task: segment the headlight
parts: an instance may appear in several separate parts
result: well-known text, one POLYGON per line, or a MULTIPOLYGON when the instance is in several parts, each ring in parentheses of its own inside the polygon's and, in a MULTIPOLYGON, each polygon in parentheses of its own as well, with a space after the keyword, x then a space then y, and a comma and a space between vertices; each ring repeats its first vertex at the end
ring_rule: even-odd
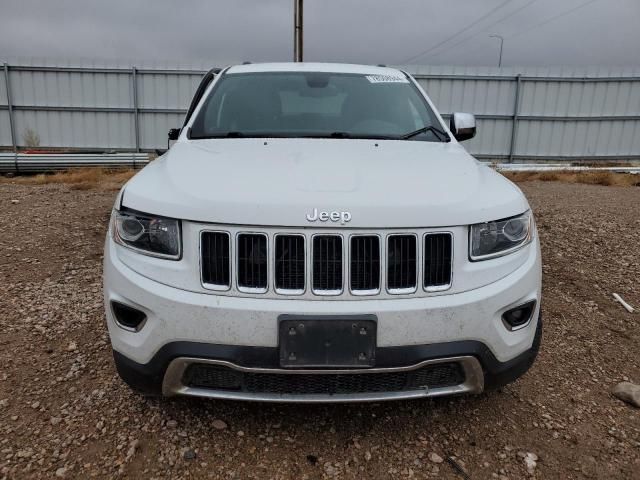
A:
POLYGON ((178 220, 144 214, 136 212, 114 210, 112 216, 112 234, 115 241, 124 246, 148 255, 175 260, 181 257, 181 239, 180 224, 178 220))
POLYGON ((474 261, 487 259, 505 255, 522 247, 531 241, 533 233, 533 218, 529 210, 523 214, 518 216, 491 222, 472 225, 470 229, 470 259, 474 261))

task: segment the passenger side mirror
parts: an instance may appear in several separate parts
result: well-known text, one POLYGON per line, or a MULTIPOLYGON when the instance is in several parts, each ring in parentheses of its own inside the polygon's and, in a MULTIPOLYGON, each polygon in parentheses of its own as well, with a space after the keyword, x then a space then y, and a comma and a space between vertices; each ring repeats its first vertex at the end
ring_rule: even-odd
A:
POLYGON ((180 128, 171 128, 168 133, 168 140, 172 140, 174 141, 178 139, 180 134, 181 130, 180 128))
POLYGON ((450 119, 450 131, 459 142, 473 138, 476 134, 476 122, 474 114, 455 112, 450 119))

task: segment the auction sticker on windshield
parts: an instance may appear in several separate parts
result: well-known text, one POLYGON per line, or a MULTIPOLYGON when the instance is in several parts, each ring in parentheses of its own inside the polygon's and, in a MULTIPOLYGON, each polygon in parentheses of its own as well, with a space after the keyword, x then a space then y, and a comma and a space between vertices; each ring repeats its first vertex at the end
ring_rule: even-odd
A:
POLYGON ((367 75, 366 77, 370 83, 409 83, 408 79, 404 77, 400 76, 386 75, 367 75))

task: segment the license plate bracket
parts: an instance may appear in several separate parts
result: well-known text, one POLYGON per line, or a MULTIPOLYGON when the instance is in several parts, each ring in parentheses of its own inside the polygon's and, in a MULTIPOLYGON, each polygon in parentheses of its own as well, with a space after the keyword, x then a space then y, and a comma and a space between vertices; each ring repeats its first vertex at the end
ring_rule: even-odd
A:
POLYGON ((375 363, 377 328, 376 317, 371 315, 348 317, 307 317, 282 315, 279 322, 279 343, 280 365, 284 368, 360 368, 373 367, 375 363))

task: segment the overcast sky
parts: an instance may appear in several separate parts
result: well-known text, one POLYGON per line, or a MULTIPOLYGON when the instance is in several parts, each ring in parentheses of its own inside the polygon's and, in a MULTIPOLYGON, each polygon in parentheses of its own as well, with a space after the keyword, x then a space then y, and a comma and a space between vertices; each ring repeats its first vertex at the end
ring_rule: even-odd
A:
MULTIPOLYGON (((305 60, 395 64, 497 65, 500 40, 488 36, 495 33, 505 37, 503 65, 640 65, 640 0, 305 0, 305 60)), ((216 65, 235 61, 289 61, 292 56, 292 32, 293 0, 0 0, 0 60, 18 56, 38 57, 167 60, 204 60, 216 65)))

